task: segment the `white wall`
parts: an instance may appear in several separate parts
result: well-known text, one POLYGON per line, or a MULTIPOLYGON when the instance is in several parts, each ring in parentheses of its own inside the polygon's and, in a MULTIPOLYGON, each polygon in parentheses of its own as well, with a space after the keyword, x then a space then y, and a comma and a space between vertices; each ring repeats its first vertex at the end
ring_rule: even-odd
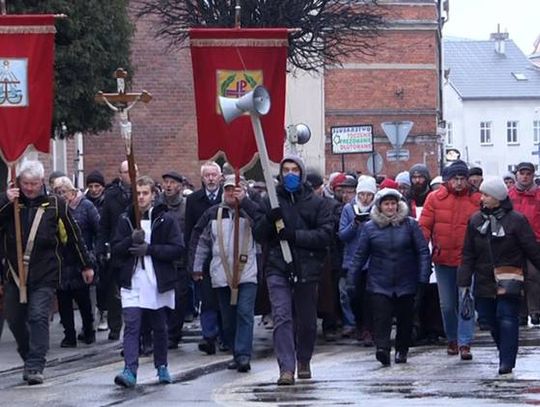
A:
MULTIPOLYGON (((285 126, 301 123, 307 124, 311 131, 311 138, 309 142, 302 146, 297 146, 298 154, 303 157, 307 167, 317 169, 323 174, 325 166, 324 110, 324 79, 322 75, 312 74, 304 72, 297 72, 287 75, 287 82, 285 126)), ((287 142, 285 147, 288 148, 287 142)))
POLYGON ((462 101, 452 88, 447 83, 444 88, 445 108, 444 118, 448 122, 452 122, 454 130, 454 145, 461 153, 461 158, 466 161, 472 166, 479 166, 483 168, 484 174, 495 175, 501 175, 507 172, 509 165, 515 165, 522 161, 529 161, 538 164, 540 159, 538 155, 532 155, 532 150, 538 150, 538 145, 533 143, 533 120, 540 120, 538 109, 540 105, 540 100, 530 100, 462 101), (492 145, 480 145, 480 125, 481 121, 490 121, 492 145), (518 143, 514 145, 507 144, 507 121, 518 121, 518 143))

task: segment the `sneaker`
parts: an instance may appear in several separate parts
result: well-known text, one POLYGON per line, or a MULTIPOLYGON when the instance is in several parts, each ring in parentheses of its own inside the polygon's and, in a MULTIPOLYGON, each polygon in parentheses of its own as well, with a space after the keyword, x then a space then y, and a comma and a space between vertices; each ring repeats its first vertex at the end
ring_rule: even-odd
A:
POLYGON ((218 349, 222 352, 228 352, 230 349, 228 345, 223 342, 220 341, 219 344, 218 349))
POLYGON ((159 383, 164 384, 170 384, 172 383, 172 379, 169 373, 167 366, 163 365, 157 368, 157 375, 159 379, 159 383))
POLYGON ((309 362, 304 363, 300 362, 298 362, 298 366, 297 375, 298 379, 311 379, 312 375, 309 362))
POLYGON ((376 352, 376 359, 384 366, 390 366, 390 352, 387 350, 382 348, 378 348, 376 352))
POLYGON ((500 375, 507 374, 513 373, 512 372, 513 368, 508 366, 505 366, 501 365, 498 372, 500 375))
POLYGON ((250 362, 248 361, 242 361, 237 363, 237 372, 244 373, 246 373, 250 371, 251 369, 250 362))
POLYGON ((466 345, 463 345, 459 347, 459 351, 461 359, 462 360, 472 360, 473 358, 473 356, 470 350, 470 346, 466 345))
POLYGON ((294 385, 295 381, 293 372, 285 371, 280 373, 280 377, 278 378, 277 383, 278 386, 285 385, 294 385))
POLYGON ((447 348, 447 354, 451 356, 454 356, 459 354, 459 351, 457 343, 458 342, 452 341, 448 343, 447 348))
POLYGON ((232 361, 228 362, 227 367, 228 370, 237 370, 238 368, 238 363, 233 359, 232 361))
POLYGON ((106 331, 110 328, 108 328, 107 317, 107 311, 99 311, 99 321, 97 326, 97 330, 100 331, 106 331))
POLYGON ((212 355, 216 353, 216 348, 215 341, 210 339, 203 339, 198 345, 198 349, 202 352, 203 352, 209 355, 212 355))
POLYGON ((63 337, 65 338, 61 341, 60 346, 62 348, 73 348, 77 347, 77 341, 74 339, 69 338, 67 337, 63 337))
POLYGON ((38 371, 28 371, 26 378, 28 385, 35 385, 42 384, 44 380, 44 377, 42 373, 38 371))
POLYGON ((131 388, 135 387, 136 383, 136 374, 134 374, 131 370, 126 367, 127 368, 124 368, 123 372, 117 375, 114 379, 114 383, 120 386, 127 388, 131 388))

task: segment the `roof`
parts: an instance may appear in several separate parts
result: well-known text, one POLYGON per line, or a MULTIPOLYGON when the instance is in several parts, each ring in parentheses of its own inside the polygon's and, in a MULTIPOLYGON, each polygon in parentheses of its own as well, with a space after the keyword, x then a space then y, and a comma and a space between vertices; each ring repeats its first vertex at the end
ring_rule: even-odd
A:
POLYGON ((495 50, 495 41, 454 41, 444 40, 444 61, 446 70, 450 67, 449 82, 463 99, 521 99, 540 98, 540 69, 534 66, 531 62, 512 40, 505 40, 505 54, 498 54, 495 50))

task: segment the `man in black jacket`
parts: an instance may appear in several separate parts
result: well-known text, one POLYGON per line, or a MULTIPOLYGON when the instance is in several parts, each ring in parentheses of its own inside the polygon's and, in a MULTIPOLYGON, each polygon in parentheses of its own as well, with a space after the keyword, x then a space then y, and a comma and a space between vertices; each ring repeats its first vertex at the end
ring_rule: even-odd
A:
POLYGON ((109 258, 110 248, 110 242, 114 235, 118 221, 132 201, 131 187, 127 161, 123 161, 120 166, 119 171, 119 178, 115 179, 106 189, 102 209, 100 213, 100 224, 96 247, 96 256, 103 272, 100 277, 102 279, 101 283, 106 291, 107 307, 108 312, 107 319, 110 331, 108 336, 109 340, 118 340, 120 336, 120 332, 122 325, 121 303, 117 286, 112 276, 114 272, 112 269, 112 263, 109 258))
MULTIPOLYGON (((202 188, 194 192, 187 197, 186 206, 185 242, 187 248, 191 247, 190 242, 192 232, 195 226, 202 215, 207 209, 221 202, 222 198, 222 186, 221 188, 222 175, 220 166, 216 163, 212 161, 208 161, 201 166, 201 170, 202 188)), ((215 342, 219 332, 219 319, 217 298, 211 287, 208 266, 203 270, 205 278, 196 282, 201 301, 201 312, 200 319, 203 339, 199 344, 199 350, 208 354, 214 354, 216 350, 215 347, 215 342)), ((187 270, 191 276, 192 270, 187 270)))
POLYGON ((89 256, 78 227, 69 212, 64 200, 56 196, 48 196, 45 191, 43 165, 38 161, 25 161, 21 166, 18 179, 18 186, 11 186, 0 198, 0 223, 4 230, 2 246, 6 248, 6 260, 5 313, 9 326, 17 343, 17 349, 24 362, 23 378, 30 385, 43 383, 43 371, 45 364, 45 358, 49 345, 49 313, 58 283, 62 264, 60 253, 61 246, 66 245, 76 256, 81 266, 82 279, 88 284, 92 282, 94 274, 89 256), (20 217, 25 258, 29 255, 29 261, 24 266, 27 271, 27 284, 28 302, 23 304, 19 299, 20 274, 17 259, 13 203, 18 197, 21 208, 20 217))
POLYGON ((274 347, 280 370, 278 385, 294 385, 294 373, 298 362, 298 378, 302 379, 311 378, 310 362, 315 344, 317 324, 317 286, 334 230, 334 224, 330 208, 322 199, 314 194, 311 188, 305 184, 306 172, 302 159, 295 155, 284 156, 280 166, 280 183, 277 188, 279 207, 271 210, 269 200, 265 199, 261 204, 261 213, 256 223, 254 235, 261 244, 265 244, 267 253, 264 269, 267 277, 274 327, 274 347), (293 255, 293 264, 286 264, 280 246, 280 240, 287 240, 293 255), (276 232, 275 221, 283 218, 285 227, 276 232))

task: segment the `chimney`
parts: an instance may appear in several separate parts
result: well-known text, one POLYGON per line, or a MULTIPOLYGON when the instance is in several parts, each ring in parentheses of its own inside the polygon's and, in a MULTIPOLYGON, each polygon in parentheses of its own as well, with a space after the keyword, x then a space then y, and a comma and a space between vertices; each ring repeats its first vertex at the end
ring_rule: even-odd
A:
POLYGON ((507 33, 501 33, 500 30, 500 24, 498 24, 496 33, 491 33, 490 36, 490 40, 495 42, 495 52, 500 55, 505 55, 505 40, 509 39, 509 34, 507 33))

